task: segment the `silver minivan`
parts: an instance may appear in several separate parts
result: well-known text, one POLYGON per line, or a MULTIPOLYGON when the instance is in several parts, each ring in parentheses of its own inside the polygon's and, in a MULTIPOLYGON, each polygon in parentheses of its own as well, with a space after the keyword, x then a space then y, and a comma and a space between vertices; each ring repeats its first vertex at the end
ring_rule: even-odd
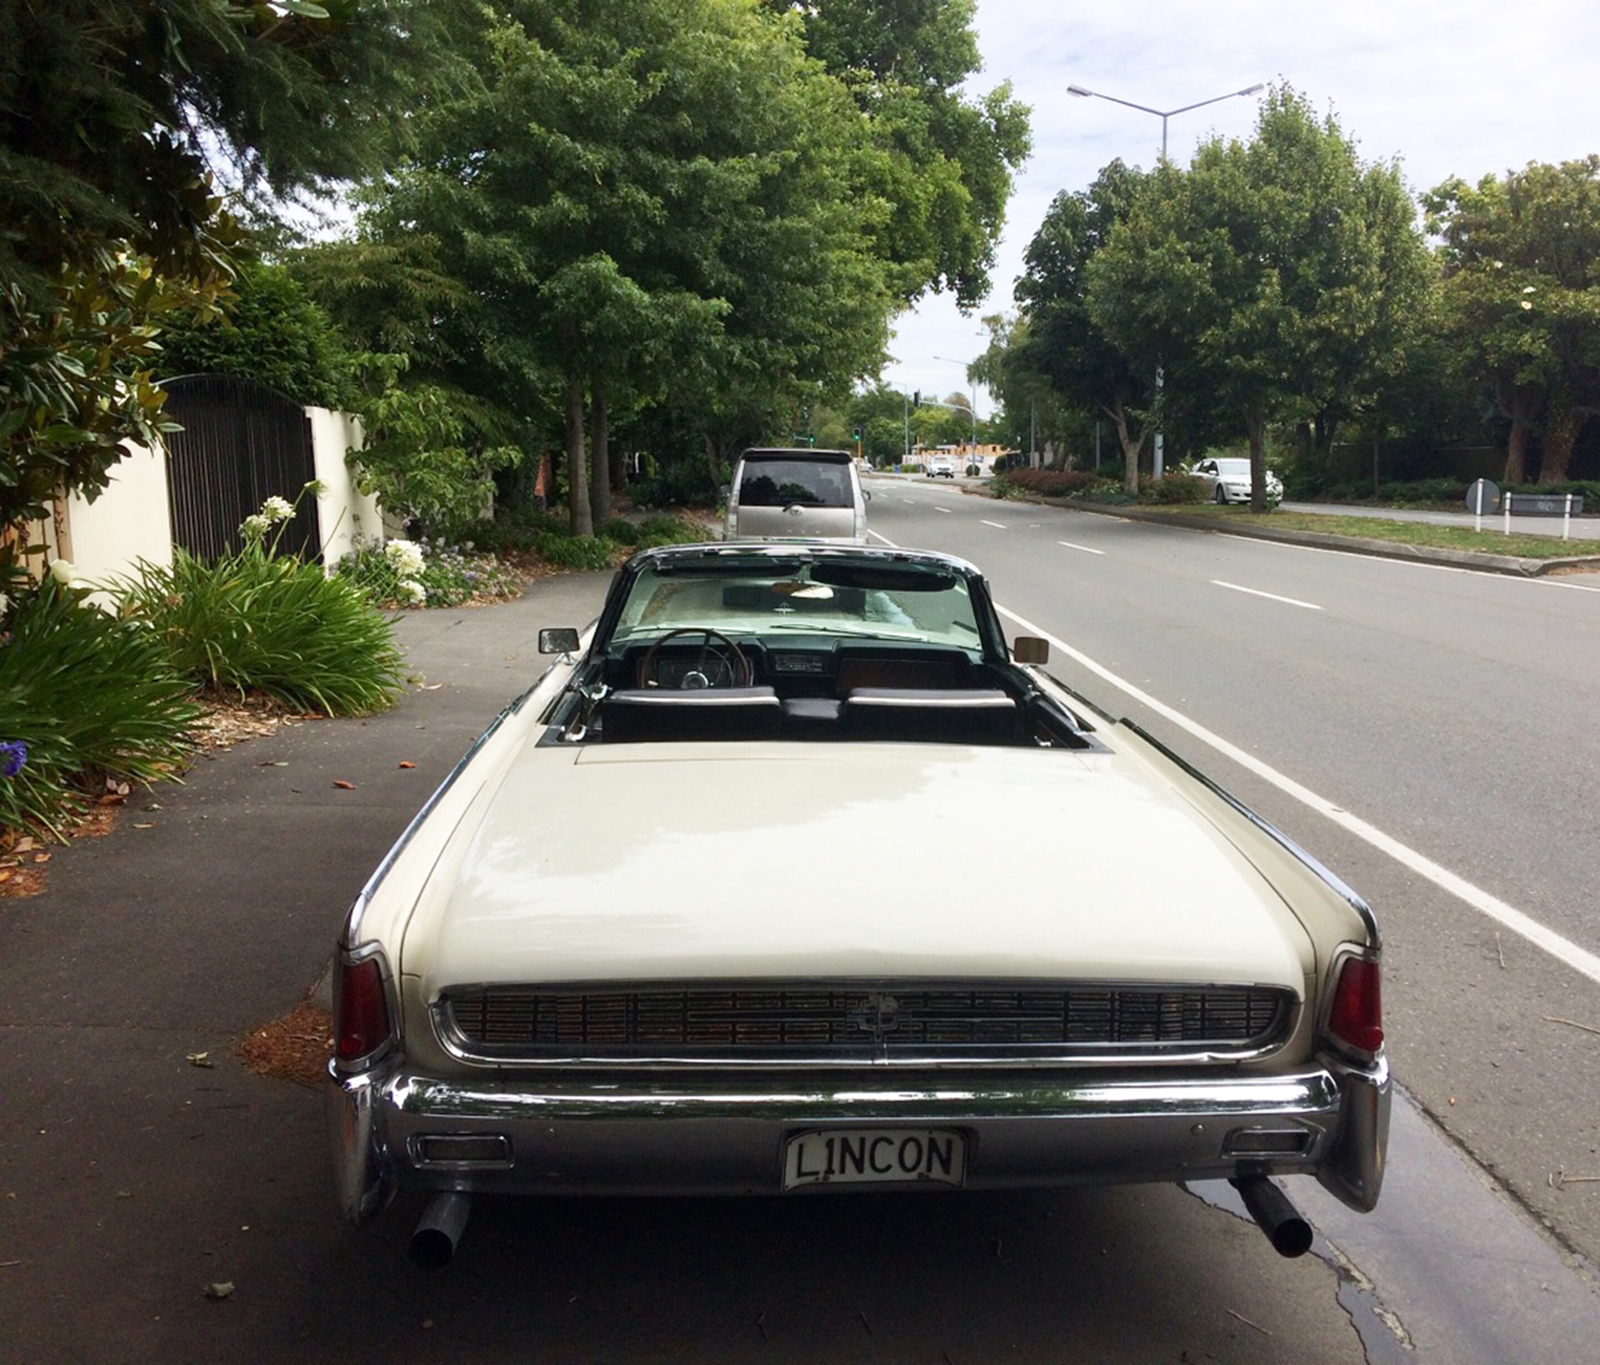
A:
POLYGON ((739 457, 728 493, 725 536, 729 540, 808 538, 860 544, 866 542, 866 502, 870 495, 862 488, 857 465, 849 451, 806 448, 749 448, 739 457))

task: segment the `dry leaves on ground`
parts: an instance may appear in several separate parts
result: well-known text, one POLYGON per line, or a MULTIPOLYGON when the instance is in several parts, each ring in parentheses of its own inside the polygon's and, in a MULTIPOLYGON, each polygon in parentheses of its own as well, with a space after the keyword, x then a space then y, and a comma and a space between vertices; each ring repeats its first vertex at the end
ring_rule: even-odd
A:
POLYGON ((252 1072, 311 1086, 319 1086, 326 1075, 326 1064, 332 1053, 332 1021, 327 1009, 308 1001, 245 1037, 238 1046, 239 1057, 252 1072))

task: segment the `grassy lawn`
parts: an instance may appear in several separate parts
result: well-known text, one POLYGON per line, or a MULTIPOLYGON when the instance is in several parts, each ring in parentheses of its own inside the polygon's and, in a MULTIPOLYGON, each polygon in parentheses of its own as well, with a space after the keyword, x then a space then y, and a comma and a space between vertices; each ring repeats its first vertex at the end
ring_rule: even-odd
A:
POLYGON ((1536 559, 1600 556, 1600 540, 1561 539, 1558 535, 1510 534, 1488 529, 1492 519, 1485 517, 1485 530, 1479 533, 1468 527, 1370 517, 1322 515, 1275 510, 1258 516, 1245 507, 1208 504, 1197 506, 1138 506, 1140 516, 1155 516, 1180 524, 1204 528, 1248 527, 1352 537, 1417 546, 1427 546, 1536 559))

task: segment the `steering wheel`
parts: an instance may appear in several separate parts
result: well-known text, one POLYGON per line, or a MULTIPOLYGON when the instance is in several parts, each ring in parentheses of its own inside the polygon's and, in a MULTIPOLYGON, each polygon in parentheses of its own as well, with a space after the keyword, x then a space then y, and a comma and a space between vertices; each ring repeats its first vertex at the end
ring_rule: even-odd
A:
POLYGON ((653 681, 652 671, 657 652, 663 645, 679 636, 694 635, 704 636, 704 642, 692 672, 685 675, 680 685, 684 690, 719 686, 715 676, 725 672, 730 680, 728 686, 749 687, 753 680, 753 669, 749 660, 734 641, 720 632, 707 627, 683 627, 670 630, 657 638, 640 658, 637 674, 637 686, 644 687, 660 684, 653 681), (714 657, 719 666, 710 675, 706 671, 707 656, 714 657))

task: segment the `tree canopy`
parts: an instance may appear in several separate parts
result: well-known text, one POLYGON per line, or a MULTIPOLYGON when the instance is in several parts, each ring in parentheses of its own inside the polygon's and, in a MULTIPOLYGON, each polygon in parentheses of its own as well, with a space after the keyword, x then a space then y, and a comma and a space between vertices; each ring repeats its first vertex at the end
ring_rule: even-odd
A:
POLYGON ((1600 411, 1600 156, 1555 165, 1531 163, 1523 170, 1481 180, 1475 187, 1453 178, 1424 196, 1428 230, 1442 238, 1444 322, 1462 373, 1485 389, 1510 425, 1504 478, 1509 484, 1526 480, 1528 441, 1536 422, 1545 422, 1540 483, 1564 481, 1581 419, 1600 411))

